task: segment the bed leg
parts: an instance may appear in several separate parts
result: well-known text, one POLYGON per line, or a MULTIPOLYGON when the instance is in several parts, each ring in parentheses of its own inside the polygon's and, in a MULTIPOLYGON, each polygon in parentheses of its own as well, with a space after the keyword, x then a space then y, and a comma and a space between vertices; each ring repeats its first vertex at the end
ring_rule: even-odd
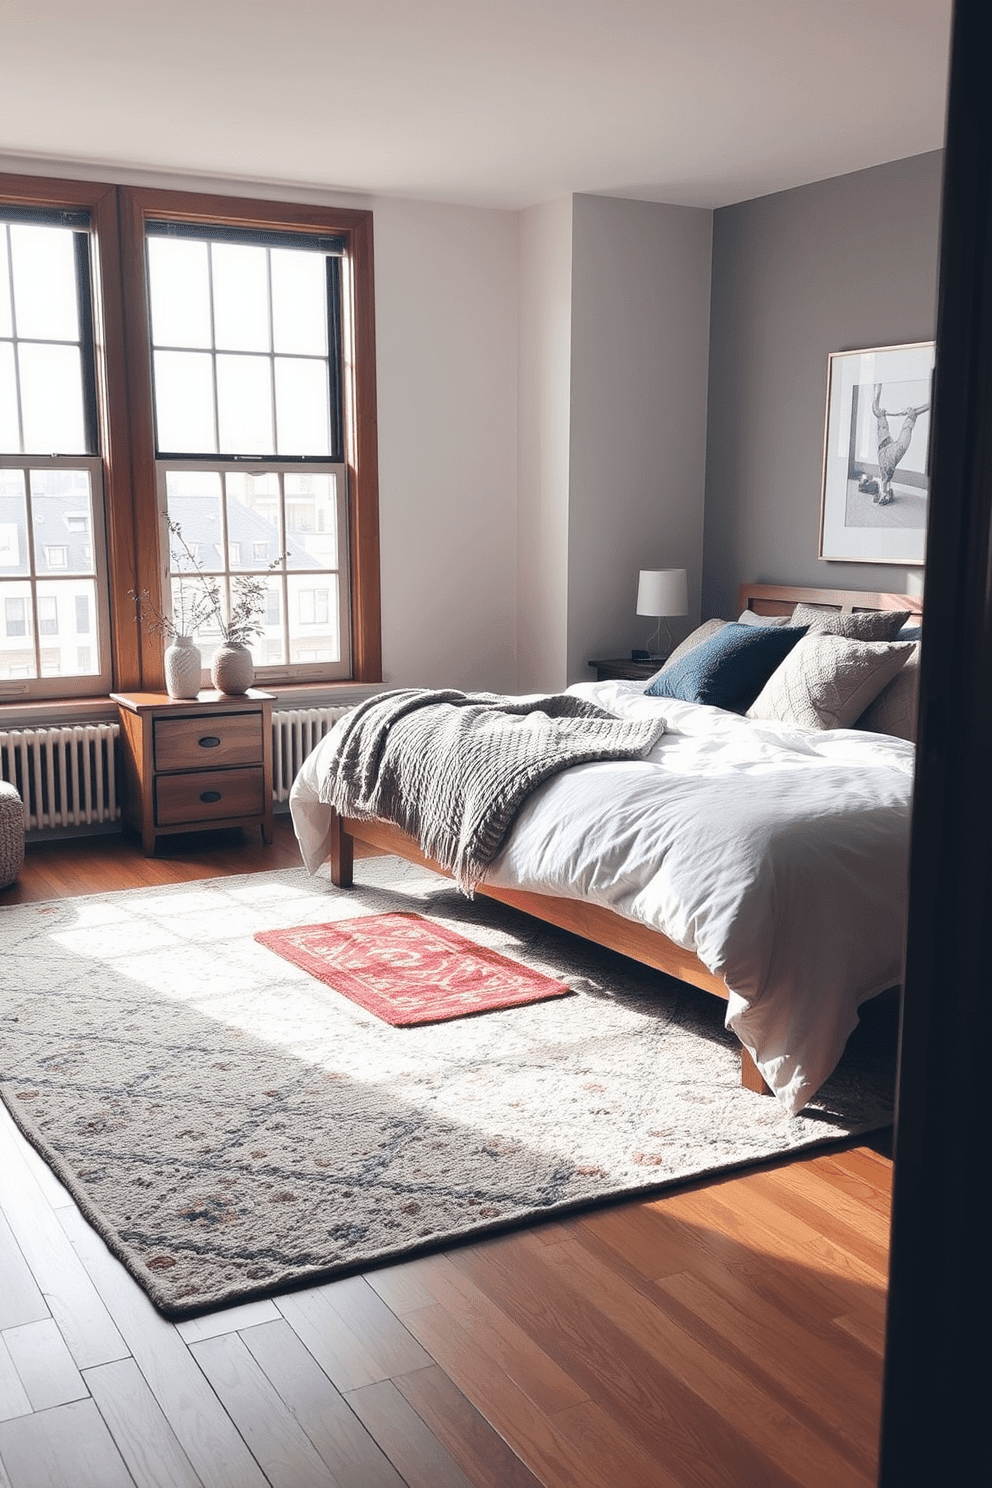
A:
POLYGON ((350 834, 344 829, 339 814, 335 810, 332 815, 329 843, 329 855, 332 883, 337 887, 346 889, 353 887, 353 855, 354 841, 350 834))
POLYGON ((741 1064, 741 1087, 756 1093, 769 1095, 773 1093, 765 1081, 747 1048, 742 1045, 740 1050, 741 1064))

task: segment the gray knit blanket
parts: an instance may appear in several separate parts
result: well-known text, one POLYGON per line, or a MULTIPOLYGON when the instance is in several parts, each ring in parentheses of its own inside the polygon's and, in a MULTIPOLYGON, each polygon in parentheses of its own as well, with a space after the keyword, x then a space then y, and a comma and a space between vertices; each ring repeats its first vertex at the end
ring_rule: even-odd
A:
POLYGON ((566 694, 523 699, 448 690, 404 689, 381 694, 358 706, 335 726, 335 744, 320 797, 346 816, 392 821, 417 840, 423 852, 449 871, 466 893, 486 877, 528 795, 551 776, 567 768, 593 761, 642 759, 665 730, 661 720, 620 720, 596 705, 566 694))

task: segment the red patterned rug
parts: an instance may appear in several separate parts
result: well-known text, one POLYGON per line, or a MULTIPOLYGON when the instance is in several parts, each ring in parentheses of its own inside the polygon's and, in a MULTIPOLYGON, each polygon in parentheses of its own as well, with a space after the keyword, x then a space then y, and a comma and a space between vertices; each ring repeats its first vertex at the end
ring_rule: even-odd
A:
POLYGON ((398 1026, 438 1022, 570 994, 571 988, 414 913, 387 913, 330 923, 258 932, 254 938, 386 1022, 398 1026))

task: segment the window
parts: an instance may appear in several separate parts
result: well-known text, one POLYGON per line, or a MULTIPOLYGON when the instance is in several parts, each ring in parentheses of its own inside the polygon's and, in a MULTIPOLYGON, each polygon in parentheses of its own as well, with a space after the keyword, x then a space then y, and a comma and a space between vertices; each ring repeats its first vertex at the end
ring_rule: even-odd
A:
MULTIPOLYGON (((0 696, 14 678, 59 678, 56 687, 39 686, 40 692, 74 690, 79 673, 73 656, 39 646, 42 637, 58 635, 58 599, 81 588, 108 608, 107 572, 102 544, 96 566, 93 546, 75 540, 92 532, 103 497, 96 400, 96 378, 90 291, 90 212, 0 205, 0 588, 7 613, 23 614, 18 629, 6 635, 33 636, 32 648, 0 646, 0 696)), ((112 679, 105 631, 85 675, 98 674, 106 687, 112 679)))
POLYGON ((6 636, 11 637, 22 637, 27 634, 26 621, 26 600, 22 597, 7 597, 4 601, 6 636))
POLYGON ((379 677, 378 559, 370 213, 7 176, 0 179, 0 587, 6 631, 0 642, 0 695, 43 696, 162 684, 162 643, 139 623, 133 595, 146 589, 162 608, 184 567, 194 560, 230 596, 240 577, 255 577, 266 586, 264 629, 253 650, 262 681, 379 677), (178 520, 194 557, 168 552, 167 518, 178 520), (39 645, 73 623, 87 645, 39 645), (303 588, 326 595, 306 622, 303 588))
POLYGON ((52 596, 38 596, 38 609, 39 635, 58 635, 58 610, 57 599, 52 596))
MULTIPOLYGON (((264 629, 251 646, 260 678, 321 663, 324 677, 351 674, 349 571, 338 555, 347 551, 347 475, 341 449, 340 240, 286 232, 265 233, 152 221, 146 227, 156 447, 160 502, 181 533, 171 546, 170 573, 174 587, 194 565, 217 582, 226 604, 233 604, 239 579, 258 579, 267 589, 264 629), (324 581, 319 621, 315 616, 312 581, 318 573, 324 581), (306 649, 301 648, 300 624, 308 627, 306 649), (245 469, 245 462, 257 460, 262 469, 245 469)), ((197 637, 207 661, 217 637, 203 629, 197 637)))

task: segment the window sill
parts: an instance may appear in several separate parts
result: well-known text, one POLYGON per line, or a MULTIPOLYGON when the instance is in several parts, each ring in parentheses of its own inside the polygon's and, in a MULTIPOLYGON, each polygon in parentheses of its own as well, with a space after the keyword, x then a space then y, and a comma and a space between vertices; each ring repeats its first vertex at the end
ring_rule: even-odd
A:
MULTIPOLYGON (((87 723, 116 722, 118 715, 117 707, 107 695, 66 699, 36 700, 32 702, 5 703, 0 699, 0 729, 68 726, 87 723)), ((278 683, 258 682, 258 686, 275 697, 275 708, 313 708, 329 706, 348 706, 359 703, 385 689, 385 683, 344 681, 321 683, 278 683)))

